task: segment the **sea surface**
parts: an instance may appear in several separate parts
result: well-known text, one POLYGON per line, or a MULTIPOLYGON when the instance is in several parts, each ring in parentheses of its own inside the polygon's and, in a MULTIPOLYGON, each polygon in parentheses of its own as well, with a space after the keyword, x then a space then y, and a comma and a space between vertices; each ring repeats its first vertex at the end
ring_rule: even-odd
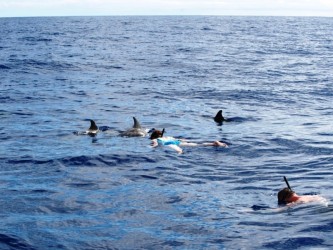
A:
POLYGON ((333 124, 333 19, 309 17, 234 17, 212 16, 134 16, 130 17, 70 17, 0 18, 0 249, 255 249, 333 249, 333 244, 333 124), (203 147, 186 147, 181 155, 167 147, 151 148, 149 137, 127 138, 118 134, 134 125, 132 117, 136 117, 144 128, 165 128, 165 135, 184 138, 198 142, 225 141, 229 148, 203 147), (292 188, 299 194, 317 194, 325 198, 326 202, 306 204, 285 208, 278 207, 276 193, 286 186, 282 176, 287 177, 292 188), (96 137, 79 136, 72 132, 88 130, 91 118, 107 130, 99 133, 96 137), (229 121, 217 125, 212 119, 220 108, 229 121))

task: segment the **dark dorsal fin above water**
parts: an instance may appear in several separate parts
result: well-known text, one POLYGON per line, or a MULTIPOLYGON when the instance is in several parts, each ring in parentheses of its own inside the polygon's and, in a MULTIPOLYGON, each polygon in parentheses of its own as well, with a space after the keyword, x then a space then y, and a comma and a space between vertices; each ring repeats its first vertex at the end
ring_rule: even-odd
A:
POLYGON ((133 116, 134 123, 133 128, 141 128, 141 126, 138 120, 134 117, 133 116))
POLYGON ((221 122, 225 121, 227 120, 223 117, 222 112, 222 110, 219 110, 214 118, 214 121, 218 123, 223 123, 221 122))
POLYGON ((98 128, 94 120, 90 120, 91 124, 89 130, 98 130, 98 128))
POLYGON ((134 123, 133 127, 125 131, 121 132, 121 136, 134 137, 142 137, 147 135, 147 133, 146 129, 143 129, 138 121, 135 117, 133 117, 134 123))

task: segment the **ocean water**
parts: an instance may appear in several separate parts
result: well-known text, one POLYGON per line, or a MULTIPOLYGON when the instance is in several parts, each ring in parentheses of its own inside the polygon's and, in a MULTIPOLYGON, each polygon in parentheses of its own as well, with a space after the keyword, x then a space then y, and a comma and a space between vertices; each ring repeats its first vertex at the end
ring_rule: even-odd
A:
POLYGON ((333 83, 333 19, 308 17, 256 17, 176 16, 134 17, 80 17, 0 18, 0 219, 0 249, 332 249, 333 213, 332 199, 333 181, 333 107, 332 103, 333 83), (200 147, 187 147, 181 155, 167 148, 151 148, 149 138, 129 138, 119 136, 119 132, 131 127, 135 116, 145 128, 165 128, 167 135, 198 141, 224 140, 230 148, 200 147), (285 186, 282 176, 287 176, 292 187, 298 194, 319 194, 328 201, 323 203, 304 204, 278 211, 276 193, 285 186), (72 132, 87 130, 90 119, 96 120, 97 125, 110 127, 95 137, 77 136, 72 132), (218 125, 212 119, 220 108, 232 121, 218 125))

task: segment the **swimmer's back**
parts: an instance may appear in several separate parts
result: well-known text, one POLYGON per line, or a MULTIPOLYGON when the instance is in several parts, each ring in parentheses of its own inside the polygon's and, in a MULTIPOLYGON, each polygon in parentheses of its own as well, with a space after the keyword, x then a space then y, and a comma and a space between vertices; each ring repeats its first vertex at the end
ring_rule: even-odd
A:
POLYGON ((175 145, 179 146, 181 142, 181 141, 176 139, 172 137, 161 137, 163 138, 158 138, 157 140, 158 144, 163 145, 175 145))

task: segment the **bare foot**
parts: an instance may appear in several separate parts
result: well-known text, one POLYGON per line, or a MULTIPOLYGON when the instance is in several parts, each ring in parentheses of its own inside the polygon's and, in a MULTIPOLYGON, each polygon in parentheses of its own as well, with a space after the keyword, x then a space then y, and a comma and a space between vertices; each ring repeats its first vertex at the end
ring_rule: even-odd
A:
POLYGON ((214 141, 213 144, 214 146, 221 147, 228 147, 227 144, 224 143, 219 141, 214 141))

